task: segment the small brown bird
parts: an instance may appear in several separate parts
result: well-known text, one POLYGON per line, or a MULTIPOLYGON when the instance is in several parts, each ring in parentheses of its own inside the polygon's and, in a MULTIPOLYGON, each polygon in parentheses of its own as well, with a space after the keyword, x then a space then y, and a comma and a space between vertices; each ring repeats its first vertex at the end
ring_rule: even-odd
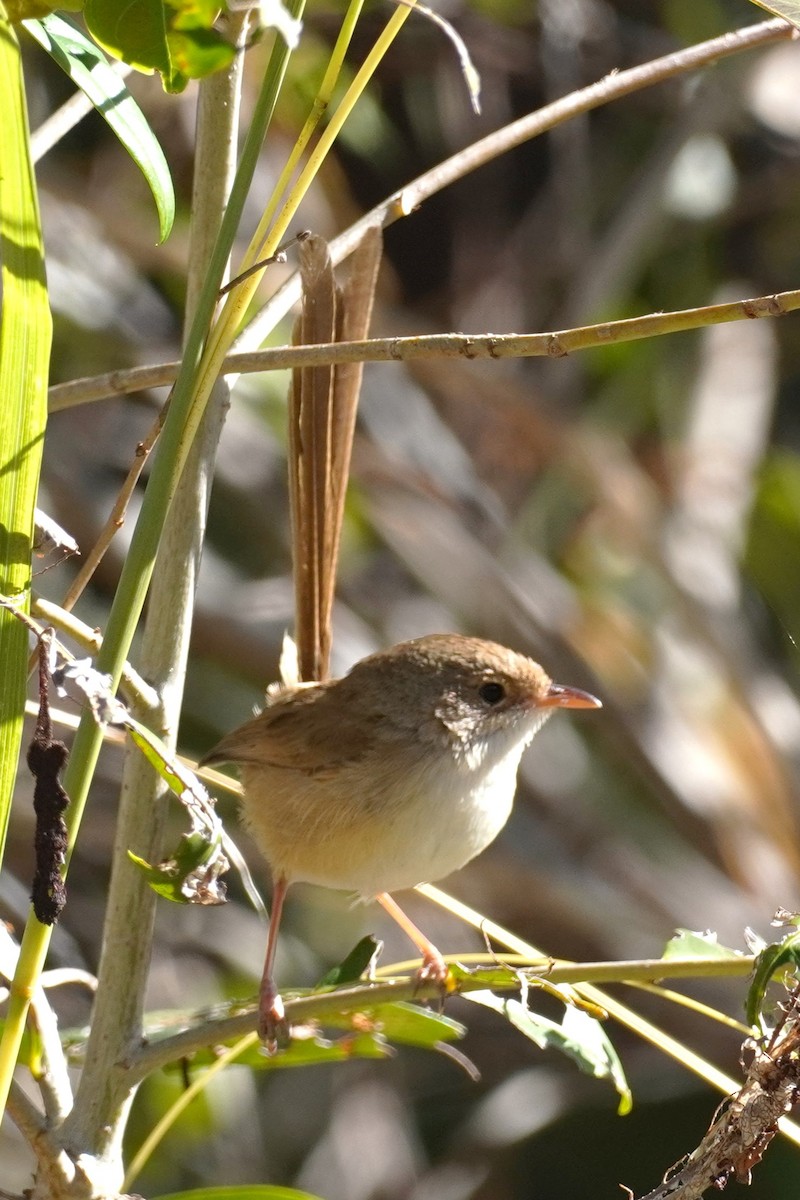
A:
POLYGON ((271 976, 281 912, 288 885, 302 881, 357 893, 363 899, 377 899, 405 930, 422 954, 422 977, 443 981, 448 971, 440 953, 405 915, 387 893, 440 879, 466 864, 495 838, 509 818, 521 754, 554 708, 598 708, 601 702, 584 691, 554 684, 537 662, 497 644, 461 635, 436 634, 405 642, 361 660, 340 680, 276 690, 263 712, 226 736, 202 761, 237 765, 243 788, 242 806, 245 823, 270 866, 274 885, 272 914, 260 994, 259 1030, 269 1043, 284 1024, 284 1008, 271 976))

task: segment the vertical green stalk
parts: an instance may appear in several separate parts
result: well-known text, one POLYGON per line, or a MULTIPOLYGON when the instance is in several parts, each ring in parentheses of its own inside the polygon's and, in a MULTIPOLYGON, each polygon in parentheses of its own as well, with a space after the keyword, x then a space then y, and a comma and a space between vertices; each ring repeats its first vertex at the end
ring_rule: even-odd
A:
MULTIPOLYGON (((116 689, 143 608, 167 513, 208 400, 210 388, 198 396, 195 377, 207 333, 212 323, 220 285, 258 157, 284 77, 290 53, 283 40, 277 37, 253 114, 227 211, 202 289, 164 429, 154 458, 153 467, 112 607, 96 667, 110 676, 116 689)), ((14 1065, 18 1056, 31 992, 43 969, 51 932, 30 915, 23 935, 17 971, 11 985, 8 1012, 0 1047, 0 1116, 4 1109, 14 1065)), ((102 743, 102 733, 88 713, 79 726, 63 782, 72 802, 66 816, 70 846, 74 845, 102 743)), ((300 16, 305 0, 291 0, 287 5, 292 16, 300 16)))
MULTIPOLYGON (((98 983, 85 1062, 74 1105, 64 1125, 63 1140, 70 1153, 103 1159, 119 1187, 122 1174, 121 1143, 132 1094, 131 1080, 113 1068, 141 1039, 143 1011, 157 899, 144 874, 129 862, 129 849, 152 862, 163 857, 163 829, 168 808, 164 786, 148 761, 134 748, 129 749, 125 762, 105 920, 98 983)), ((159 695, 158 711, 141 714, 173 752, 176 746, 196 588, 216 452, 228 402, 228 391, 224 378, 215 384, 165 523, 150 591, 141 650, 141 668, 159 695)), ((187 335, 219 233, 235 174, 243 54, 239 53, 229 69, 202 82, 199 93, 187 295, 187 335)), ((244 44, 248 22, 247 13, 239 19, 238 45, 244 44)))

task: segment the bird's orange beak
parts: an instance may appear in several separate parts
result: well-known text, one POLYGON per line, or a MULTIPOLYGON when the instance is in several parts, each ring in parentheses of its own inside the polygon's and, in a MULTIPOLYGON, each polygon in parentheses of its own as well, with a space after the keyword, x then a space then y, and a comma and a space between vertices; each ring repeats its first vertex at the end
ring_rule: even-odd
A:
POLYGON ((602 702, 591 694, 578 688, 563 685, 551 684, 543 698, 539 700, 539 707, 564 707, 578 709, 602 708, 602 702))

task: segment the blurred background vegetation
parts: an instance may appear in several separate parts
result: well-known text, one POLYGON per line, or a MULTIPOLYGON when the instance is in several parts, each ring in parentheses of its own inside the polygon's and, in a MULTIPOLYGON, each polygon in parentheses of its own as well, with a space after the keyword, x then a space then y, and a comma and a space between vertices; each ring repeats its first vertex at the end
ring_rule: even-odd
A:
MULTIPOLYGON (((525 757, 515 814, 496 844, 446 885, 460 898, 554 955, 586 960, 656 956, 677 926, 711 930, 741 950, 747 925, 766 938, 775 908, 800 908, 797 791, 800 748, 797 639, 800 634, 800 317, 791 316, 630 343, 553 360, 373 364, 365 374, 335 622, 334 673, 373 649, 426 632, 455 629, 504 642, 539 658, 558 681, 591 688, 606 705, 593 721, 553 720, 525 757)), ((480 169, 387 230, 373 333, 531 332, 775 292, 800 284, 800 45, 784 42, 602 107, 480 169)), ((268 1181, 302 1187, 331 1200, 514 1200, 557 1194, 564 1200, 646 1190, 703 1135, 719 1098, 654 1050, 611 1028, 635 1094, 633 1115, 618 1119, 613 1089, 534 1047, 494 1015, 453 1000, 447 1010, 470 1025, 464 1048, 482 1073, 476 1084, 445 1058, 404 1050, 392 1061, 287 1072, 228 1069, 184 1118, 136 1186, 148 1195, 197 1184, 268 1181)), ((746 0, 451 0, 438 6, 465 39, 482 80, 483 115, 473 115, 452 46, 428 20, 410 19, 304 205, 299 224, 331 238, 393 190, 480 136, 610 72, 762 19, 746 0)), ((165 96, 154 78, 128 80, 165 148, 182 208, 173 237, 160 248, 147 187, 100 118, 91 114, 40 163, 39 174, 55 331, 52 382, 177 357, 185 278, 196 94, 165 96)), ((244 377, 235 389, 219 455, 185 702, 181 747, 197 755, 249 714, 272 679, 292 608, 285 459, 285 373, 244 377)), ((92 545, 164 392, 90 404, 51 416, 40 505, 86 548, 92 545)), ((152 970, 150 1008, 196 1007, 255 992, 265 932, 231 881, 231 903, 216 910, 162 906, 152 970)), ((298 886, 290 897, 277 969, 283 983, 313 983, 366 931, 386 939, 385 962, 409 955, 383 913, 333 893, 298 886)), ((120 769, 119 751, 106 750, 70 877, 70 904, 52 942, 51 962, 96 966, 120 769)), ((340 5, 310 4, 253 194, 267 196, 297 133, 337 32, 340 5)), ((740 1037, 701 1018, 630 991, 625 998, 735 1074, 740 1037)), ((19 927, 26 913, 32 830, 28 778, 21 780, 2 895, 3 913, 19 927)), ((33 127, 69 94, 67 82, 31 42, 25 58, 33 127)), ((798 1150, 776 1143, 756 1173, 751 1196, 778 1200, 800 1184, 798 1150)), ((413 895, 408 908, 444 952, 484 948, 480 936, 413 895)), ((163 1074, 141 1089, 128 1133, 132 1149, 183 1084, 178 1074, 163 1074)), ((77 612, 102 628, 127 541, 124 528, 77 612)), ((741 1018, 744 984, 708 983, 693 993, 741 1018)), ((357 67, 386 15, 373 3, 361 19, 348 61, 357 67)), ((73 988, 55 997, 62 1027, 86 1022, 89 1002, 73 988)), ((0 1146, 12 1168, 2 1186, 23 1188, 30 1167, 12 1134, 0 1146)), ((38 576, 38 592, 58 602, 74 572, 71 563, 38 576)), ((272 288, 292 264, 267 274, 272 288)), ((250 49, 255 74, 266 50, 250 49)), ((232 829, 236 808, 220 800, 232 829)))

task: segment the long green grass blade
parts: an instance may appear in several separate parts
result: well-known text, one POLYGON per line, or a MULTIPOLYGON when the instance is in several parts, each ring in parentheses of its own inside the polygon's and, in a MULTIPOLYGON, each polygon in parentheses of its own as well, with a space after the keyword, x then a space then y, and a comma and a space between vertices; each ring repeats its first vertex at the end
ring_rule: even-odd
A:
MULTIPOLYGON (((0 139, 0 268, 2 287, 0 330, 0 591, 27 606, 30 584, 33 519, 47 411, 47 382, 52 326, 45 281, 43 249, 36 188, 29 150, 28 122, 17 38, 0 2, 0 108, 4 133, 0 139)), ((27 635, 23 626, 6 610, 0 612, 0 857, 4 845, 21 735, 26 679, 27 635)))
MULTIPOLYGON (((0 323, 0 589, 26 606, 29 600, 34 506, 38 484, 47 409, 46 394, 52 325, 46 290, 43 248, 36 189, 30 153, 28 123, 18 41, 0 0, 0 111, 4 130, 0 142, 0 276, 2 284, 2 309, 0 323)), ((25 695, 27 644, 26 629, 6 610, 0 611, 0 845, 4 845, 21 737, 25 695)), ((25 1012, 21 1009, 20 1023, 0 1053, 0 1114, 4 1108, 25 1012)))

